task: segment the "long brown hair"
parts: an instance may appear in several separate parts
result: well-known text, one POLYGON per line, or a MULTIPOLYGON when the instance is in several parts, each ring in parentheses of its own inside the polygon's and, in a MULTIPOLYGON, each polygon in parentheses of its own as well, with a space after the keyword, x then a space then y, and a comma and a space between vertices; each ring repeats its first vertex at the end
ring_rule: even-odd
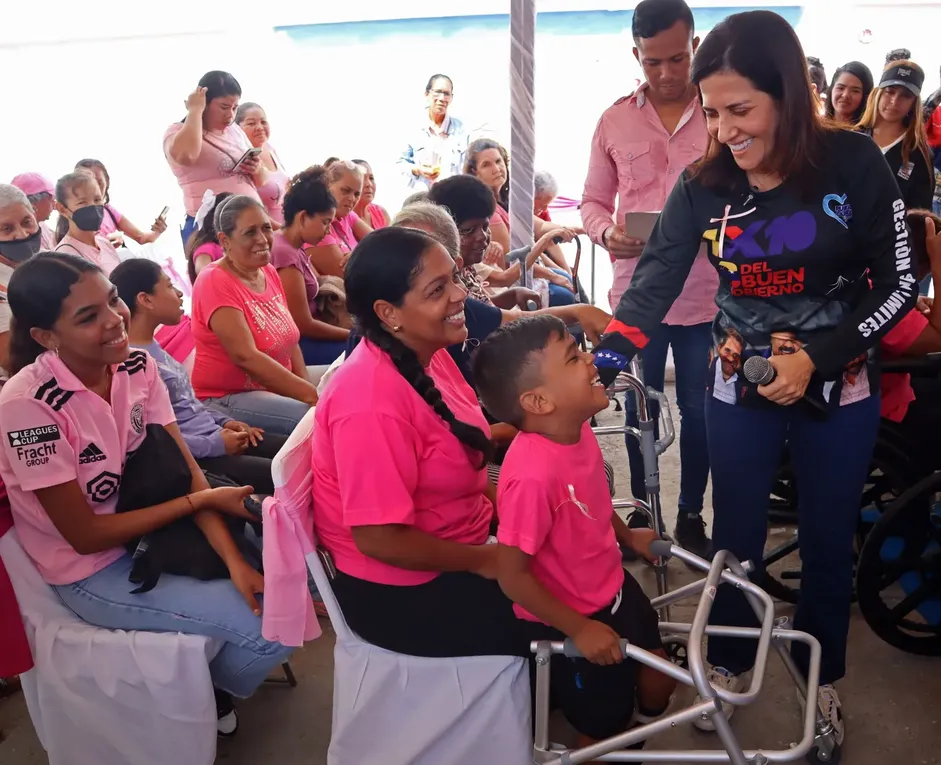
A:
MULTIPOLYGON (((759 90, 771 96, 777 106, 778 122, 774 136, 773 152, 766 156, 760 169, 794 183, 802 190, 807 190, 818 176, 824 161, 826 136, 838 128, 819 119, 819 102, 812 90, 804 52, 795 32, 785 19, 771 11, 749 11, 729 16, 710 31, 695 53, 690 77, 697 87, 709 76, 722 72, 734 72, 746 78, 759 90)), ((691 170, 705 186, 733 188, 740 174, 730 150, 710 134, 708 147, 703 157, 691 170)))
POLYGON ((507 150, 499 143, 489 138, 481 138, 472 142, 467 149, 463 174, 477 176, 477 157, 481 152, 491 149, 497 149, 505 164, 507 173, 507 179, 499 191, 494 195, 497 203, 505 210, 509 209, 510 160, 507 150))
MULTIPOLYGON (((902 158, 903 164, 907 164, 912 154, 916 149, 920 151, 928 165, 929 169, 933 168, 932 153, 928 145, 925 124, 923 106, 920 98, 916 95, 911 111, 902 121, 906 129, 902 139, 902 158)), ((857 126, 859 129, 872 130, 879 120, 878 106, 885 87, 877 86, 871 92, 864 112, 857 126)), ((924 72, 920 66, 909 60, 890 61, 885 70, 901 66, 909 67, 919 72, 924 78, 924 72)))

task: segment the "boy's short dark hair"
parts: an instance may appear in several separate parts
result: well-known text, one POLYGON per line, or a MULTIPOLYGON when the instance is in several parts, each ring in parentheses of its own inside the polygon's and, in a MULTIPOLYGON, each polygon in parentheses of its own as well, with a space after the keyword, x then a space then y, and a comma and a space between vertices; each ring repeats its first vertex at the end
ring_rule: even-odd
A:
POLYGON ((929 210, 921 209, 912 209, 907 211, 906 218, 910 231, 910 246, 915 262, 918 274, 930 271, 931 266, 926 243, 926 220, 930 218, 934 221, 936 233, 941 230, 941 218, 929 210))
POLYGON ((543 315, 524 318, 502 326, 488 336, 476 351, 473 358, 473 379, 484 408, 497 419, 518 428, 522 425, 524 414, 519 402, 520 394, 541 384, 538 359, 532 357, 547 347, 551 340, 564 338, 567 330, 563 322, 554 316, 543 315))
POLYGON ((691 37, 694 33, 694 19, 692 11, 684 0, 642 0, 634 10, 632 18, 632 35, 635 42, 641 39, 649 39, 674 26, 677 22, 681 21, 688 27, 691 37))

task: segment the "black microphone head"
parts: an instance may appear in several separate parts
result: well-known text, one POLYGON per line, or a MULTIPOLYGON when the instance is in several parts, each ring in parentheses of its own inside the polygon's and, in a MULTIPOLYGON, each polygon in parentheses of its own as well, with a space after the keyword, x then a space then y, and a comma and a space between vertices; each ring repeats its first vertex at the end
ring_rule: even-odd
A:
POLYGON ((765 357, 755 355, 747 359, 744 364, 743 370, 746 380, 754 384, 761 385, 766 385, 773 381, 776 375, 775 369, 765 357))

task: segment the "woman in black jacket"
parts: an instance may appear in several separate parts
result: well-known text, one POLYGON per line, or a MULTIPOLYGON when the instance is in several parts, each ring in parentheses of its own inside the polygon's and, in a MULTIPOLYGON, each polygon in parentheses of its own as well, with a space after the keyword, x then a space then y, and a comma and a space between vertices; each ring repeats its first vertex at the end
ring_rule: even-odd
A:
MULTIPOLYGON (((705 246, 720 276, 706 414, 713 485, 715 547, 760 564, 766 535, 768 497, 785 443, 789 443, 798 483, 803 587, 794 625, 822 642, 821 688, 816 703, 843 738, 840 702, 832 684, 843 676, 852 587, 853 540, 862 490, 879 425, 879 373, 873 352, 880 339, 915 303, 917 290, 911 264, 904 204, 889 168, 872 140, 819 119, 799 41, 786 20, 766 10, 731 15, 708 34, 695 55, 691 77, 700 89, 710 140, 703 160, 685 171, 670 195, 598 351, 597 363, 606 382, 643 346, 679 294, 700 246, 705 246), (744 364, 753 356, 768 360, 776 376, 766 385, 747 381, 744 364)), ((740 691, 754 660, 755 641, 715 637, 709 641, 710 681, 717 686, 740 691)), ((756 621, 741 592, 722 586, 711 615, 715 624, 752 625, 756 621)), ((809 654, 795 645, 793 658, 806 673, 809 654)))
POLYGON ((925 72, 911 60, 892 61, 884 70, 880 81, 869 97, 865 112, 859 123, 860 130, 870 135, 883 152, 902 194, 907 209, 931 209, 935 183, 932 156, 927 140, 923 108, 920 98, 925 72))

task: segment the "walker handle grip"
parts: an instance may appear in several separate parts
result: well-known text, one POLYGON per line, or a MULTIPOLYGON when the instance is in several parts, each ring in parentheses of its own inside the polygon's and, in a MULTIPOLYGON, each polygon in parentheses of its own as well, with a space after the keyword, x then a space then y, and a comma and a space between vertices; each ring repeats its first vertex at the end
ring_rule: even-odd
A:
POLYGON ((669 540, 663 539, 652 540, 650 544, 650 551, 654 556, 665 559, 670 559, 673 554, 673 545, 669 540))
MULTIPOLYGON (((566 638, 563 644, 563 649, 562 653, 568 658, 572 659, 577 658, 583 658, 582 654, 575 645, 574 641, 570 638, 566 638)), ((629 641, 625 639, 621 639, 620 644, 622 654, 626 659, 629 641)))

